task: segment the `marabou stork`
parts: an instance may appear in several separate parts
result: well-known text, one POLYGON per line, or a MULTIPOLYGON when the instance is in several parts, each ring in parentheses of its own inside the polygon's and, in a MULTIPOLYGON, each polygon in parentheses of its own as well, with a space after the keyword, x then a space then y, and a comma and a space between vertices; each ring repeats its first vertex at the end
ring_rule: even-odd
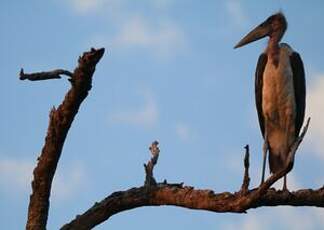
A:
MULTIPOLYGON (((271 173, 275 173, 281 170, 285 167, 290 148, 298 136, 304 120, 305 102, 305 74, 302 60, 299 54, 292 49, 287 43, 279 43, 283 36, 287 28, 287 22, 283 13, 279 12, 271 16, 245 36, 234 48, 241 47, 249 43, 265 37, 269 36, 268 46, 258 59, 255 76, 255 98, 260 128, 264 139, 263 152, 263 162, 261 183, 264 182, 265 165, 267 152, 269 149, 269 167, 271 173)), ((286 175, 284 178, 283 189, 287 189, 286 175)))

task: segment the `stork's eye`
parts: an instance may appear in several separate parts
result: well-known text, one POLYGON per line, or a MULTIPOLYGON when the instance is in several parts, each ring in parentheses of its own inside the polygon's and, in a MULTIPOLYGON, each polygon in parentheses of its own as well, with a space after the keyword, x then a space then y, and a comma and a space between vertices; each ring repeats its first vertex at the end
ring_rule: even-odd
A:
POLYGON ((266 22, 264 22, 259 25, 262 27, 266 25, 266 22))
POLYGON ((272 22, 275 18, 275 16, 273 15, 269 17, 266 21, 268 23, 272 22))

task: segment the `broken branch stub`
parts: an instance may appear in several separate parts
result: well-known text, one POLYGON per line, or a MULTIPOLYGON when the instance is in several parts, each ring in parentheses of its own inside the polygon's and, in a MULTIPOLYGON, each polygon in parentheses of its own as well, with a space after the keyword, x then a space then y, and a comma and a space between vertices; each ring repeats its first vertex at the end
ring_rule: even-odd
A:
POLYGON ((158 141, 154 141, 149 148, 150 151, 152 155, 151 159, 149 160, 147 164, 144 164, 145 172, 146 173, 145 186, 155 186, 157 183, 155 179, 154 180, 153 171, 154 167, 156 164, 157 163, 160 151, 159 146, 158 148, 159 143, 158 141))
POLYGON ((244 174, 243 181, 240 192, 244 195, 248 192, 249 185, 250 181, 249 172, 249 154, 250 156, 249 149, 249 145, 247 145, 243 148, 245 148, 244 167, 244 174))

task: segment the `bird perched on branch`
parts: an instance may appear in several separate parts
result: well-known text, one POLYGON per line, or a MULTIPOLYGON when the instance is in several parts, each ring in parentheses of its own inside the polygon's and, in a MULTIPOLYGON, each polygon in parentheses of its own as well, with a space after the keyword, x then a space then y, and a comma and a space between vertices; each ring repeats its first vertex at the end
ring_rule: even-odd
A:
MULTIPOLYGON (((287 28, 287 22, 283 13, 279 12, 271 16, 245 36, 234 48, 238 48, 257 40, 269 36, 268 44, 265 50, 260 56, 258 60, 255 76, 255 98, 260 128, 264 139, 263 152, 263 162, 261 183, 264 183, 264 175, 267 150, 269 151, 269 165, 271 173, 275 173, 283 169, 286 165, 289 152, 292 145, 298 136, 304 120, 305 102, 305 74, 302 60, 299 54, 292 49, 288 44, 280 42, 287 28)), ((287 189, 285 174, 283 189, 287 189)))

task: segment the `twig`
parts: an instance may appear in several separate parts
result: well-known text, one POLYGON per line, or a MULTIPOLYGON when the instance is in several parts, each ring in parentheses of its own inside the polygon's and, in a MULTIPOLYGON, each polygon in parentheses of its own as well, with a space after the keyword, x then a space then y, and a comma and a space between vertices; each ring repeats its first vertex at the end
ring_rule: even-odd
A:
POLYGON ((62 74, 70 77, 72 78, 73 75, 74 74, 69 71, 61 69, 57 69, 52 71, 43 72, 29 73, 24 73, 23 67, 22 69, 21 67, 20 74, 20 80, 25 80, 27 79, 31 81, 36 81, 54 79, 60 79, 62 74))

